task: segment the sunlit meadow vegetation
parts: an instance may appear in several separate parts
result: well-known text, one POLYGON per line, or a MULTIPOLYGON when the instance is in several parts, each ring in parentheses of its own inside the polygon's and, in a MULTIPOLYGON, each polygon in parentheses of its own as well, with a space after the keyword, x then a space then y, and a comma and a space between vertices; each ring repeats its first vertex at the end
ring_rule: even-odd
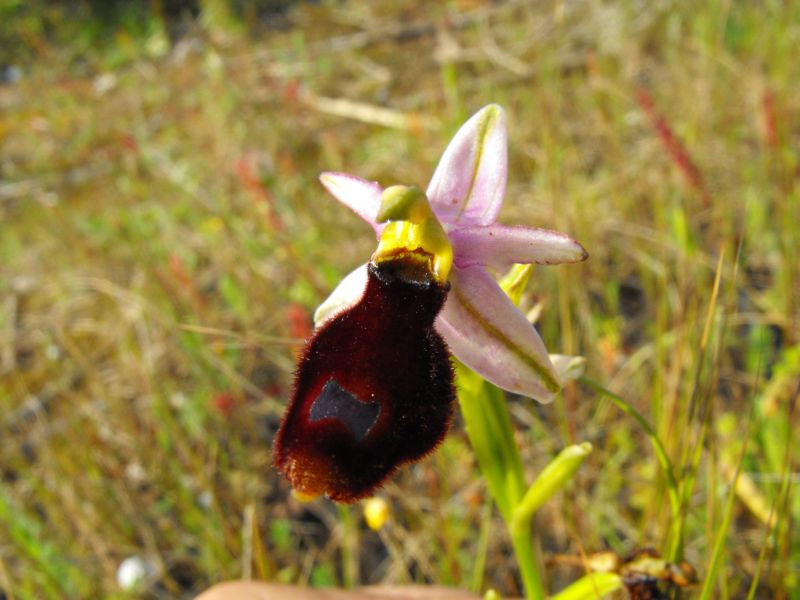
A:
POLYGON ((477 108, 495 101, 509 114, 510 178, 502 220, 570 232, 592 255, 586 263, 536 270, 523 302, 551 351, 587 356, 587 377, 618 394, 650 422, 674 468, 680 510, 671 509, 668 481, 642 425, 586 382, 570 384, 551 406, 516 397, 507 398, 529 480, 565 445, 589 440, 594 448, 567 491, 541 508, 534 525, 552 591, 582 576, 587 556, 606 549, 624 557, 645 547, 695 566, 699 583, 679 593, 692 598, 800 598, 799 387, 800 369, 800 2, 487 2, 296 2, 284 12, 209 1, 181 15, 166 15, 161 1, 112 18, 59 9, 60 3, 2 1, 0 115, 0 598, 187 598, 212 583, 241 576, 322 586, 421 581, 518 596, 522 587, 504 528, 492 506, 459 419, 437 454, 400 472, 380 494, 391 510, 378 532, 367 528, 361 504, 341 508, 323 499, 300 505, 271 466, 270 447, 288 392, 296 352, 310 329, 312 311, 343 276, 372 253, 376 241, 366 226, 325 194, 316 177, 321 170, 343 170, 382 182, 425 185, 450 135, 477 108), (137 590, 121 590, 116 571, 127 557, 140 557, 151 569, 137 590))

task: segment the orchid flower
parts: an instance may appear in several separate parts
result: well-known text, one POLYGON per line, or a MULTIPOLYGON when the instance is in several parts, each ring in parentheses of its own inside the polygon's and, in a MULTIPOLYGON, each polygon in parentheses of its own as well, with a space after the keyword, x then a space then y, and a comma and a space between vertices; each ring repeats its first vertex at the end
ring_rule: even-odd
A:
MULTIPOLYGON (((450 293, 434 324, 456 358, 494 384, 506 390, 547 402, 559 391, 575 363, 569 357, 549 356, 539 335, 523 314, 510 300, 487 270, 507 268, 516 263, 549 265, 582 261, 589 256, 579 243, 566 234, 540 228, 500 225, 496 221, 504 199, 507 176, 507 131, 504 111, 499 105, 489 105, 480 110, 461 127, 446 149, 427 188, 426 196, 432 210, 449 238, 453 254, 453 266, 449 273, 450 293)), ((321 175, 320 180, 330 193, 371 225, 379 240, 387 224, 377 220, 383 191, 379 184, 349 174, 328 172, 321 175)), ((315 324, 319 326, 338 313, 359 301, 367 284, 367 264, 350 273, 315 312, 315 324)))
POLYGON ((584 248, 566 235, 540 229, 501 226, 495 223, 504 195, 507 169, 505 117, 499 106, 491 105, 478 112, 461 128, 445 152, 426 193, 415 187, 397 186, 386 188, 350 175, 323 173, 321 182, 341 201, 370 223, 380 242, 369 262, 346 277, 316 313, 317 328, 301 352, 291 398, 274 443, 274 466, 287 477, 298 494, 311 497, 325 493, 335 501, 350 502, 371 495, 400 465, 421 459, 440 443, 450 426, 456 398, 455 376, 449 353, 499 387, 547 401, 560 389, 565 372, 575 364, 567 358, 552 362, 537 332, 486 270, 521 263, 557 263, 586 259, 584 248))

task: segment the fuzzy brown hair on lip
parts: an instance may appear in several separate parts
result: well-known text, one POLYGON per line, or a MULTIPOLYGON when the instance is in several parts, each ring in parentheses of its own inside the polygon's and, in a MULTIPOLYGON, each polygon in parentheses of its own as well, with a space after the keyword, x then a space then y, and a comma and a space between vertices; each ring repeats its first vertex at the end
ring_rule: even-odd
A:
POLYGON ((403 253, 368 265, 368 282, 360 301, 323 324, 307 342, 296 370, 293 393, 274 443, 274 463, 298 493, 308 496, 326 494, 334 501, 349 503, 371 495, 400 465, 420 459, 434 449, 443 439, 451 422, 455 398, 454 374, 446 344, 432 326, 446 299, 448 286, 435 281, 425 260, 415 253, 403 253))

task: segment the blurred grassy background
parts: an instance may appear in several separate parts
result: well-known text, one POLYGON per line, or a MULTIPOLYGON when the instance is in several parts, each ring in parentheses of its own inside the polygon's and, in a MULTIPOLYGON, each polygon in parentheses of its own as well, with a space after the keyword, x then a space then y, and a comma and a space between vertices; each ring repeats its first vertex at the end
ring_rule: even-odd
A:
MULTIPOLYGON (((366 258, 375 245, 367 227, 323 192, 317 172, 340 169, 382 182, 425 185, 450 135, 471 112, 492 101, 507 108, 510 130, 510 175, 503 220, 572 233, 592 254, 585 264, 537 270, 527 300, 550 351, 585 354, 590 375, 622 395, 652 422, 678 469, 685 501, 685 557, 723 598, 800 598, 800 513, 797 399, 800 376, 800 61, 800 2, 549 1, 253 2, 230 1, 111 3, 0 0, 0 382, 0 598, 188 597, 217 580, 246 576, 322 585, 417 581, 521 593, 508 542, 488 500, 459 422, 436 455, 401 472, 381 493, 392 509, 388 524, 377 533, 366 528, 360 506, 340 508, 322 499, 300 506, 270 466, 270 444, 286 399, 295 353, 310 327, 310 313, 342 276, 366 258), (136 591, 120 590, 116 569, 131 555, 147 561, 153 572, 136 591)), ((649 444, 634 421, 586 388, 574 384, 550 407, 517 397, 508 399, 531 478, 564 444, 588 439, 596 447, 568 493, 543 508, 536 526, 554 590, 581 575, 580 555, 608 549, 624 555, 644 546, 664 550, 670 514, 664 484, 649 444)))

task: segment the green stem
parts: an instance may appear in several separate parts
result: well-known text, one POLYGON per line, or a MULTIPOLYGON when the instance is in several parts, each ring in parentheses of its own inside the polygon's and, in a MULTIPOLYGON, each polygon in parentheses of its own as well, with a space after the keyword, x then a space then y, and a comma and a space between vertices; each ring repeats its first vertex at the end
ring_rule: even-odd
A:
POLYGON ((528 600, 544 600, 547 596, 539 569, 538 558, 533 545, 530 530, 512 526, 509 522, 508 528, 525 590, 525 595, 528 600))
POLYGON ((634 408, 619 396, 598 383, 586 377, 579 377, 578 382, 605 396, 614 403, 617 407, 636 421, 650 440, 662 471, 667 481, 667 487, 671 510, 672 524, 669 557, 670 561, 680 559, 680 544, 682 525, 682 505, 677 480, 674 473, 674 469, 664 446, 654 429, 646 419, 634 408))
POLYGON ((502 390, 490 384, 462 365, 457 365, 459 389, 459 400, 467 434, 477 458, 480 471, 508 529, 528 600, 544 600, 546 596, 532 540, 530 520, 525 523, 515 522, 514 514, 525 494, 524 471, 518 448, 515 441, 511 420, 502 390))
POLYGON ((339 515, 342 525, 342 542, 341 547, 342 557, 342 576, 344 587, 349 589, 355 587, 358 582, 359 573, 358 554, 358 528, 351 511, 351 507, 343 505, 338 505, 339 515))

